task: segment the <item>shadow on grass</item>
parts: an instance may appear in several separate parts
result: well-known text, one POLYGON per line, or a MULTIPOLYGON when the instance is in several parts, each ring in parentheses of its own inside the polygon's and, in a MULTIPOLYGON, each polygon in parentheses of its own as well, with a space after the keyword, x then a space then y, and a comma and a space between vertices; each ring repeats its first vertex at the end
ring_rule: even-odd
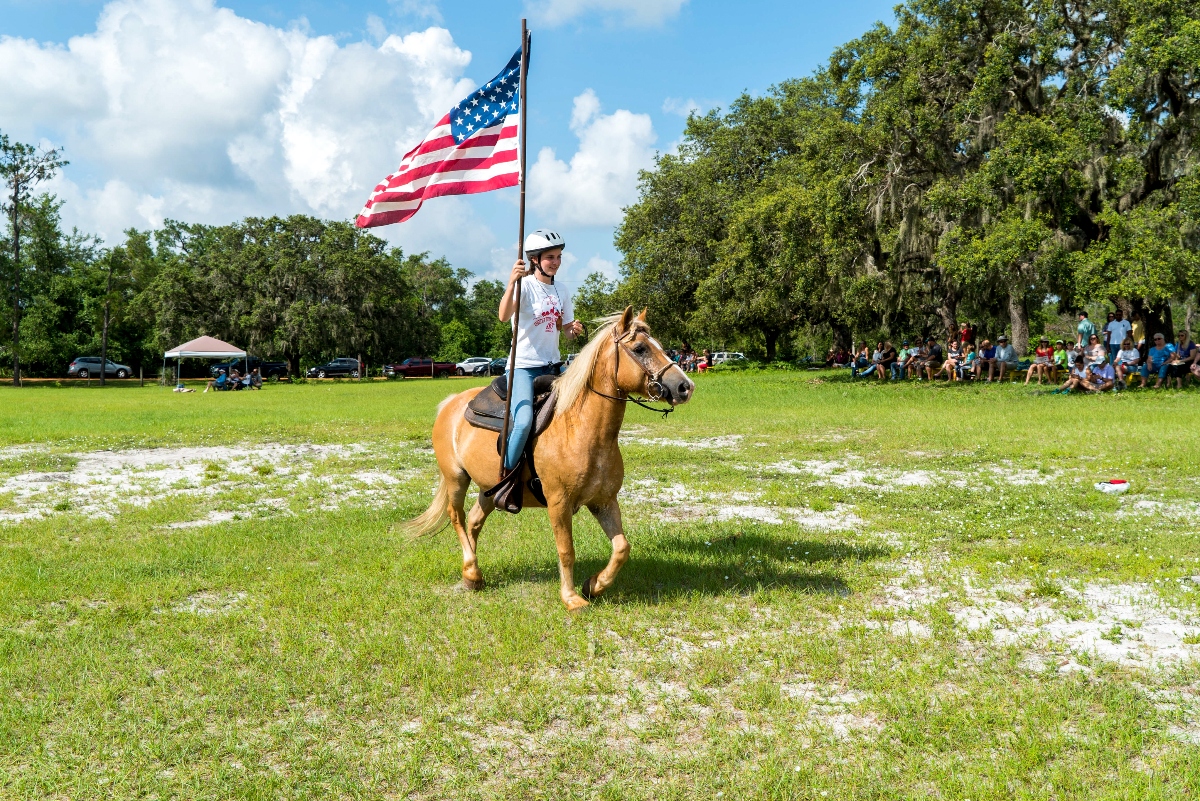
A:
MULTIPOLYGON (((708 596, 736 595, 778 588, 798 593, 846 597, 852 592, 837 570, 841 565, 873 561, 893 556, 888 548, 837 541, 793 540, 747 532, 719 536, 708 540, 684 539, 660 535, 633 542, 631 556, 606 598, 613 602, 661 603, 696 594, 708 596)), ((555 561, 544 565, 510 565, 493 570, 487 579, 495 587, 530 581, 557 581, 557 566, 555 561)), ((581 558, 576 565, 576 584, 580 584, 605 566, 606 559, 581 558)))

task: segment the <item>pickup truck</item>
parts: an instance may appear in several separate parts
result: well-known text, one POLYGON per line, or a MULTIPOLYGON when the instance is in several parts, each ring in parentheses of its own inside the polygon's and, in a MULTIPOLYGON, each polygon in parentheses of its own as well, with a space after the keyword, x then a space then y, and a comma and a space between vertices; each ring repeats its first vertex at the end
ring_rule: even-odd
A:
POLYGON ((409 358, 398 364, 388 364, 383 367, 383 373, 386 378, 427 377, 435 376, 441 378, 448 377, 456 372, 457 367, 456 363, 442 362, 435 363, 429 358, 409 358))
POLYGON ((289 373, 288 363, 284 362, 264 362, 260 358, 252 356, 248 359, 233 359, 210 366, 210 373, 215 378, 222 369, 228 375, 233 368, 242 373, 258 368, 263 379, 272 377, 285 378, 289 373))

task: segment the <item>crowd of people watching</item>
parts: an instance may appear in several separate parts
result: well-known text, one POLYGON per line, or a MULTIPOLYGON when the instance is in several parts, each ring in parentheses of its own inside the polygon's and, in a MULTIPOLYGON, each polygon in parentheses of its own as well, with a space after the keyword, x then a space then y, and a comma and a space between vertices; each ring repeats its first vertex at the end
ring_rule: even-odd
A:
POLYGON ((216 378, 208 382, 204 392, 211 390, 216 391, 261 390, 263 382, 258 368, 253 368, 247 375, 243 375, 234 367, 227 376, 225 369, 220 369, 216 378))
POLYGON ((694 372, 706 370, 712 366, 712 355, 708 349, 704 349, 702 356, 698 356, 686 340, 681 349, 668 349, 666 353, 668 357, 686 372, 694 372))
POLYGON ((1099 330, 1084 311, 1079 313, 1075 342, 1040 337, 1029 359, 1020 356, 1003 333, 994 343, 987 339, 977 342, 974 327, 967 322, 944 346, 933 337, 914 343, 904 340, 898 350, 890 341, 878 341, 872 351, 864 340, 852 353, 838 347, 827 353, 825 367, 849 367, 853 379, 873 377, 883 380, 1001 381, 1024 371, 1026 386, 1036 377, 1037 384, 1057 385, 1054 393, 1099 392, 1125 388, 1135 376, 1144 389, 1153 376, 1155 389, 1173 385, 1181 389, 1189 375, 1200 383, 1200 347, 1191 341, 1189 331, 1179 331, 1177 344, 1169 342, 1163 333, 1155 333, 1147 340, 1141 319, 1125 320, 1122 311, 1108 312, 1106 324, 1099 330))

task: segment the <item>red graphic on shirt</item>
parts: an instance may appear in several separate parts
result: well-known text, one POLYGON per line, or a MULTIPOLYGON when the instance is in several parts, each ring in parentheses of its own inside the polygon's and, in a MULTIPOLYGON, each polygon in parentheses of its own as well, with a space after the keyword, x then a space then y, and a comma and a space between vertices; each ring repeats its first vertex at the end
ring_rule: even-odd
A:
POLYGON ((535 301, 535 314, 533 328, 541 328, 546 332, 553 332, 560 329, 563 315, 558 306, 558 298, 551 296, 546 296, 535 301))

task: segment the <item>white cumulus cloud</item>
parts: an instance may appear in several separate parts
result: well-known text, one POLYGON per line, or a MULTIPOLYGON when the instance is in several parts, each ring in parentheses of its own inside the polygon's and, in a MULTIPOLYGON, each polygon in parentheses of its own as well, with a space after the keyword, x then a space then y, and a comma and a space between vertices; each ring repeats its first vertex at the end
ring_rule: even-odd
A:
POLYGON ((529 201, 531 206, 559 225, 615 225, 622 219, 622 208, 635 200, 638 172, 653 165, 655 135, 649 115, 620 110, 608 115, 602 114, 600 103, 594 92, 590 88, 574 99, 571 128, 580 141, 579 147, 568 163, 558 159, 553 148, 542 148, 530 170, 528 182, 529 201))
POLYGON ((530 0, 527 4, 531 17, 537 21, 551 26, 558 25, 583 17, 597 15, 609 21, 638 26, 659 25, 677 15, 687 0, 530 0))
MULTIPOLYGON (((22 141, 47 141, 63 145, 72 164, 51 188, 68 201, 63 213, 71 223, 115 241, 126 226, 150 227, 170 216, 198 222, 226 222, 242 216, 300 212, 347 220, 356 213, 374 185, 398 165, 401 156, 425 134, 440 115, 476 85, 464 76, 472 55, 457 46, 448 30, 436 26, 403 36, 387 35, 377 24, 374 42, 344 42, 295 27, 286 30, 241 17, 211 0, 112 0, 101 11, 94 31, 57 44, 0 36, 0 129, 22 141)), ((448 204, 437 228, 457 231, 459 242, 486 264, 494 238, 463 204, 448 204)), ((388 229, 390 236, 412 236, 388 229)))

